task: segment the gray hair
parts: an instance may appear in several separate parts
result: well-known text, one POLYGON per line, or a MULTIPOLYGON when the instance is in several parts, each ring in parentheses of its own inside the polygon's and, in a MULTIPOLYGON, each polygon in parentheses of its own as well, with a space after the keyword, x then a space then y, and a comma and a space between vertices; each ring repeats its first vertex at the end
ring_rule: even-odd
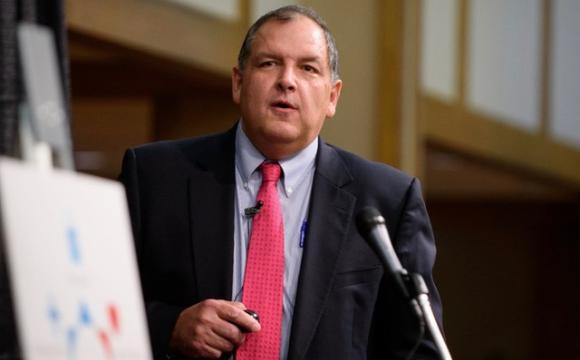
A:
POLYGON ((238 68, 242 71, 250 55, 253 42, 259 29, 268 21, 273 20, 285 22, 293 19, 298 15, 304 16, 312 20, 323 30, 326 40, 328 60, 328 64, 331 74, 332 81, 336 81, 340 78, 339 73, 338 52, 334 38, 327 25, 320 15, 310 8, 300 5, 288 5, 269 12, 259 18, 249 29, 242 44, 238 57, 238 68))

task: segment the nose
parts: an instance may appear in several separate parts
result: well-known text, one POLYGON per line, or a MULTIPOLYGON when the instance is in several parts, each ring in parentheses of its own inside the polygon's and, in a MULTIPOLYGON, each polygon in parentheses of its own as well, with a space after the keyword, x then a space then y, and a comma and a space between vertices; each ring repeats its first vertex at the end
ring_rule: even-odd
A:
POLYGON ((285 66, 281 68, 281 70, 278 79, 278 88, 283 91, 292 91, 296 90, 296 75, 293 68, 290 66, 285 66))

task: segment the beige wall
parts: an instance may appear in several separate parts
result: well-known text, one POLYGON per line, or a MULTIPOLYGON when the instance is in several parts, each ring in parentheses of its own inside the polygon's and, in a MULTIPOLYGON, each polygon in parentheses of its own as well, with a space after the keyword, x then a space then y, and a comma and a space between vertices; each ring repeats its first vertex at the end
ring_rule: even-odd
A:
POLYGON ((378 2, 371 0, 359 0, 354 5, 352 1, 343 0, 333 1, 317 0, 303 1, 319 11, 324 18, 335 35, 340 54, 341 76, 344 83, 342 93, 342 97, 336 116, 328 121, 323 131, 323 136, 327 141, 343 147, 365 157, 375 158, 377 153, 376 145, 377 117, 378 65, 378 41, 377 37, 378 17, 378 2))

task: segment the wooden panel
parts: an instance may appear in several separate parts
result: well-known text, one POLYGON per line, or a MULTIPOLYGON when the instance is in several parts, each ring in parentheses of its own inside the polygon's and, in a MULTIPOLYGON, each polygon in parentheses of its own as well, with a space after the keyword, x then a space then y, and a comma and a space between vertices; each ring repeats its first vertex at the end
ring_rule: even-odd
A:
POLYGON ((580 350, 580 331, 577 306, 580 300, 580 268, 577 255, 580 248, 579 203, 520 201, 491 202, 435 201, 426 200, 437 239, 438 257, 434 273, 444 304, 444 319, 447 342, 455 359, 486 360, 521 360, 576 359, 580 350))
POLYGON ((401 143, 400 149, 401 153, 400 160, 400 168, 404 171, 414 176, 423 177, 425 148, 422 124, 422 120, 419 115, 419 110, 417 100, 419 84, 419 68, 418 64, 421 57, 421 50, 419 46, 422 22, 420 8, 420 1, 408 0, 404 2, 403 44, 401 49, 402 53, 402 87, 401 114, 400 126, 401 130, 399 134, 401 143))
POLYGON ((541 74, 541 100, 539 104, 540 108, 540 133, 544 136, 548 135, 550 107, 549 94, 551 78, 551 69, 552 65, 550 55, 550 44, 552 24, 552 11, 551 0, 542 0, 542 12, 543 16, 542 41, 541 74))
POLYGON ((427 151, 425 176, 428 181, 428 187, 426 195, 429 199, 444 200, 513 201, 532 200, 551 201, 566 201, 570 199, 580 198, 580 189, 569 184, 560 182, 511 166, 503 166, 496 161, 486 161, 479 158, 462 154, 458 150, 450 151, 440 146, 430 144, 427 151))
POLYGON ((163 1, 175 3, 191 9, 196 9, 204 12, 212 16, 226 20, 235 20, 240 17, 238 0, 222 0, 218 1, 212 0, 156 0, 159 1, 163 1))
POLYGON ((155 117, 155 140, 162 140, 198 136, 228 130, 240 117, 237 105, 235 105, 231 99, 231 94, 230 90, 222 91, 192 90, 190 93, 177 96, 174 94, 157 98, 155 106, 156 110, 155 117))
POLYGON ((536 173, 542 176, 551 177, 565 181, 580 187, 580 152, 537 134, 530 134, 482 115, 464 110, 457 106, 450 106, 427 96, 421 96, 419 105, 421 109, 422 119, 425 125, 425 135, 428 140, 471 155, 528 170, 536 173))
POLYGON ((380 80, 378 118, 379 130, 377 134, 379 160, 396 166, 400 166, 400 136, 401 108, 402 72, 403 18, 402 14, 404 7, 402 0, 381 2, 380 13, 383 19, 379 34, 380 65, 378 72, 380 80))
POLYGON ((129 147, 152 141, 153 131, 153 108, 151 99, 145 97, 123 98, 81 98, 75 97, 72 102, 72 112, 73 116, 72 129, 76 164, 79 171, 86 172, 105 177, 114 178, 120 173, 121 162, 124 151, 129 147))
MULTIPOLYGON (((236 61, 237 55, 245 30, 246 21, 230 22, 220 20, 192 10, 185 9, 181 6, 163 2, 131 0, 66 0, 67 24, 70 30, 95 37, 158 56, 168 58, 209 70, 229 74, 236 61)), ((245 20, 245 11, 241 17, 245 20)))
POLYGON ((470 10, 468 0, 459 0, 458 5, 457 19, 458 25, 458 49, 456 54, 457 58, 456 61, 458 65, 456 70, 457 72, 456 80, 457 78, 458 99, 457 104, 464 104, 466 96, 466 79, 468 71, 469 57, 467 50, 467 43, 469 36, 469 27, 467 23, 468 14, 470 10))

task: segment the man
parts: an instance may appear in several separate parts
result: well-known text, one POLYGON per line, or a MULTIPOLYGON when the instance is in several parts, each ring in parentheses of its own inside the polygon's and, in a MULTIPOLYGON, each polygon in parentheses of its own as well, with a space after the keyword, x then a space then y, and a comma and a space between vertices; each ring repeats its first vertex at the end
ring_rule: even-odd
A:
MULTIPOLYGON (((383 269, 377 257, 356 230, 353 217, 365 206, 374 206, 385 216, 394 245, 403 264, 409 271, 421 273, 428 284, 436 316, 440 321, 440 303, 431 275, 435 254, 432 232, 417 181, 385 165, 371 162, 324 143, 318 136, 324 121, 334 115, 342 86, 338 73, 338 57, 334 40, 322 19, 310 9, 299 6, 288 6, 268 13, 256 22, 248 32, 232 75, 232 97, 241 109, 241 119, 231 131, 212 136, 153 144, 131 149, 126 153, 121 178, 126 187, 131 211, 151 337, 156 357, 227 358, 235 354, 237 358, 324 359, 400 359, 408 357, 418 336, 416 322, 383 269), (276 291, 269 291, 251 300, 255 282, 266 286, 277 270, 262 270, 263 278, 253 275, 257 238, 266 214, 278 214, 282 223, 282 246, 268 236, 265 248, 280 246, 283 259, 283 289, 276 295, 273 315, 259 302, 276 291), (262 187, 269 181, 278 194, 262 198, 262 187), (261 318, 259 323, 244 311, 250 302, 261 318), (266 168, 275 168, 280 179, 267 180, 266 168)), ((422 340, 414 358, 436 359, 431 341, 422 340)))

